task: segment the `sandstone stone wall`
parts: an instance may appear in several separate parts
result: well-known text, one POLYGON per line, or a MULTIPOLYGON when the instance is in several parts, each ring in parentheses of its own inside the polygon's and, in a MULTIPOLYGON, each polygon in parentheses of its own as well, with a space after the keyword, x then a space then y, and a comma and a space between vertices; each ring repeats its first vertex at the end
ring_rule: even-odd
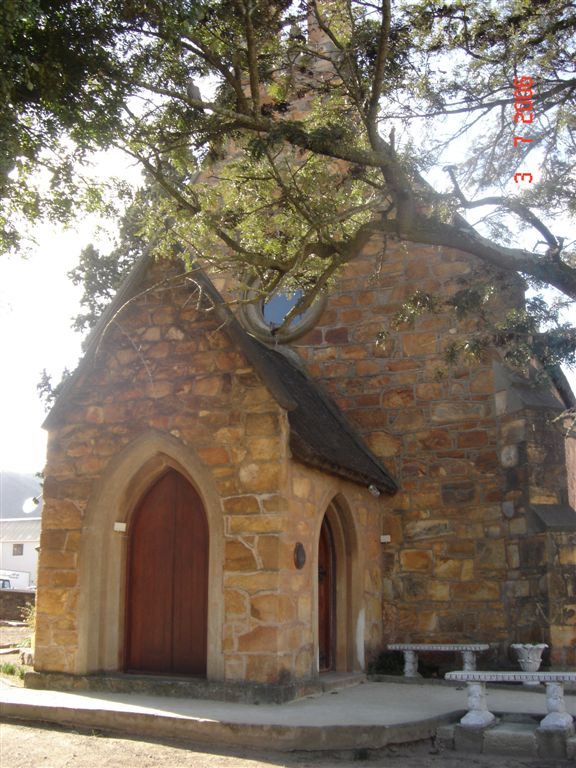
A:
MULTIPOLYGON (((384 642, 396 640, 500 642, 503 657, 508 643, 536 631, 549 637, 548 594, 545 585, 549 564, 544 553, 536 565, 532 559, 534 530, 530 524, 529 503, 557 503, 567 483, 562 445, 543 441, 550 428, 543 414, 510 412, 506 405, 499 407, 492 360, 446 369, 443 357, 448 344, 465 337, 474 327, 475 320, 458 321, 446 314, 426 314, 394 330, 391 320, 403 301, 417 289, 449 296, 462 287, 460 280, 478 276, 479 266, 471 256, 450 250, 387 242, 374 238, 359 259, 348 265, 317 327, 294 344, 317 380, 331 393, 375 453, 386 463, 401 488, 383 519, 383 529, 392 539, 382 550, 384 642), (383 345, 376 344, 377 334, 385 328, 390 334, 383 345), (542 616, 535 603, 542 603, 542 616)), ((522 297, 516 287, 502 292, 501 307, 522 297)))
MULTIPOLYGON (((93 491, 117 455, 138 436, 149 430, 165 432, 185 446, 192 446, 220 494, 225 533, 222 563, 232 581, 234 573, 269 567, 269 541, 258 527, 250 537, 236 528, 235 520, 242 509, 264 513, 278 504, 278 495, 286 481, 286 418, 255 374, 208 313, 196 310, 196 301, 187 288, 168 290, 160 288, 127 308, 105 334, 98 357, 70 397, 64 422, 50 434, 44 493, 45 504, 38 579, 37 669, 68 672, 76 671, 79 598, 79 555, 86 509, 93 491)), ((166 278, 166 265, 158 267, 151 279, 166 278)), ((231 629, 224 625, 224 637, 231 629)))
POLYGON ((228 516, 228 530, 237 536, 230 545, 239 560, 246 561, 243 568, 230 568, 227 561, 224 579, 227 622, 224 629, 224 651, 227 679, 271 682, 312 679, 318 674, 316 593, 318 536, 323 517, 332 501, 340 508, 343 534, 349 549, 338 558, 336 567, 341 579, 339 588, 349 593, 337 609, 336 622, 340 628, 336 640, 337 668, 343 671, 365 668, 364 661, 371 648, 379 648, 381 635, 381 581, 379 575, 379 539, 381 502, 371 497, 367 490, 292 461, 288 471, 288 480, 283 497, 252 499, 251 505, 243 502, 236 507, 238 513, 228 516), (295 569, 294 548, 299 542, 305 548, 306 562, 301 569, 295 569), (253 555, 249 550, 257 539, 258 545, 253 555), (258 504, 268 507, 260 512, 258 504))
POLYGON ((568 485, 568 499, 570 506, 574 509, 576 509, 576 435, 572 434, 566 440, 567 467, 568 485))
POLYGON ((553 663, 564 666, 575 663, 576 615, 575 605, 576 561, 573 556, 576 541, 574 533, 555 531, 555 510, 561 510, 564 521, 570 518, 568 483, 569 465, 563 431, 556 419, 559 409, 526 407, 513 409, 509 407, 515 393, 511 391, 505 400, 498 391, 496 397, 497 411, 500 417, 500 459, 504 472, 505 501, 503 507, 504 516, 509 519, 510 538, 507 544, 508 573, 504 596, 509 636, 518 642, 546 642, 550 644, 550 658, 553 663))
POLYGON ((547 547, 550 566, 547 574, 549 603, 551 659, 554 664, 566 668, 573 668, 576 664, 576 533, 551 533, 547 535, 547 547))
MULTIPOLYGON (((314 589, 316 580, 318 535, 325 510, 338 493, 347 505, 346 533, 358 551, 369 534, 370 543, 366 559, 355 554, 354 591, 360 596, 349 600, 358 615, 363 598, 368 602, 361 627, 354 627, 346 641, 350 660, 365 656, 364 641, 374 647, 380 639, 380 582, 377 574, 380 501, 372 498, 367 490, 289 461, 287 418, 249 364, 234 347, 211 313, 196 308, 197 299, 188 286, 166 288, 170 268, 158 264, 149 278, 149 286, 161 278, 162 284, 129 304, 104 333, 96 358, 69 395, 64 415, 51 430, 44 488, 44 511, 39 564, 36 670, 79 674, 122 668, 124 569, 117 561, 125 557, 131 512, 138 500, 129 477, 115 468, 126 466, 125 454, 147 434, 161 434, 178 446, 178 455, 195 454, 203 484, 215 490, 215 503, 206 502, 210 528, 223 531, 212 566, 222 586, 210 586, 213 652, 222 656, 209 664, 210 674, 232 681, 277 682, 314 677, 317 673, 314 589), (294 545, 303 542, 308 559, 302 570, 294 568, 294 545), (112 532, 113 521, 127 521, 128 534, 112 532), (113 494, 105 486, 118 485, 113 494)), ((146 478, 138 477, 138 488, 146 489, 146 478)), ((343 659, 340 668, 349 668, 348 659, 343 659)))

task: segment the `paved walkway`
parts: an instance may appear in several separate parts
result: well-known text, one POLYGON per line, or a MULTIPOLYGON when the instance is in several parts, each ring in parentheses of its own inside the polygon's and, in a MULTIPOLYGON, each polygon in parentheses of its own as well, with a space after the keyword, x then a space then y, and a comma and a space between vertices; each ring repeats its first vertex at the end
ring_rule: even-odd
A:
MULTIPOLYGON (((441 685, 366 682, 349 688, 278 705, 261 705, 141 695, 85 692, 77 693, 25 689, 0 685, 0 712, 6 717, 101 729, 129 735, 181 739, 200 744, 216 743, 236 747, 261 747, 265 744, 276 750, 339 750, 364 748, 375 749, 392 744, 407 743, 433 737, 439 725, 452 721, 466 709, 465 689, 441 685)), ((512 688, 487 690, 488 709, 496 713, 525 713, 544 716, 546 708, 544 692, 512 688)), ((576 716, 576 696, 566 696, 568 711, 576 716)))

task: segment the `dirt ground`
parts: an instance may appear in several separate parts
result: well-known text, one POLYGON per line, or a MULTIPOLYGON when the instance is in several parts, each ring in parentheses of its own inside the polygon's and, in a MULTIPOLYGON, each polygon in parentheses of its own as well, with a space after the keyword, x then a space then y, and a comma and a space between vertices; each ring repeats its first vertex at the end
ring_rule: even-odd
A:
POLYGON ((567 768, 574 763, 567 761, 468 755, 453 752, 435 753, 430 743, 404 748, 392 748, 369 757, 361 753, 346 756, 299 753, 284 754, 269 752, 230 751, 217 749, 211 752, 202 748, 171 742, 146 741, 107 735, 99 732, 81 732, 54 726, 26 725, 11 722, 0 724, 0 768, 159 768, 286 768, 357 768, 363 764, 368 768, 567 768))
POLYGON ((26 641, 30 641, 30 629, 24 623, 0 620, 0 648, 3 648, 11 646, 17 646, 26 641))

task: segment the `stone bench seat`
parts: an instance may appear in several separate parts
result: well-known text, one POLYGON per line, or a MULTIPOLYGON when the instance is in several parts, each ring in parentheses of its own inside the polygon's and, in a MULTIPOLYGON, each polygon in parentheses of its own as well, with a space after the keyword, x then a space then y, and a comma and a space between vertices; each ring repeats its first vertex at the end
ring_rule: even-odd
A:
POLYGON ((462 654, 463 662, 463 667, 465 671, 476 669, 476 654, 480 652, 488 650, 490 646, 486 644, 477 643, 465 644, 429 644, 396 643, 387 645, 388 650, 402 651, 404 655, 404 677, 420 677, 418 671, 418 652, 458 652, 462 654))
POLYGON ((471 728, 485 728, 496 721, 495 715, 487 710, 485 684, 490 682, 497 683, 544 683, 546 687, 546 698, 547 714, 540 723, 541 730, 573 732, 574 728, 574 719, 566 710, 564 695, 564 682, 576 683, 576 672, 564 671, 535 672, 513 671, 488 671, 463 670, 446 673, 445 678, 450 681, 467 682, 468 712, 460 721, 461 725, 471 728))

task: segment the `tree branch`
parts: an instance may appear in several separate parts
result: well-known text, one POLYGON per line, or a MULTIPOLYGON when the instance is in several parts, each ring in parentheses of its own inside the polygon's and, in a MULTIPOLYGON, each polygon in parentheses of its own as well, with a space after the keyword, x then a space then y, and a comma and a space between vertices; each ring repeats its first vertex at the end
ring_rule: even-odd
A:
POLYGON ((453 184, 455 193, 463 206, 468 209, 486 206, 487 205, 498 206, 518 216, 524 221, 532 226, 540 232, 549 246, 549 255, 558 256, 561 247, 558 240, 547 227, 525 204, 518 200, 510 199, 503 196, 490 196, 474 201, 467 200, 458 183, 455 174, 454 166, 447 166, 443 169, 448 173, 453 184))
MULTIPOLYGON (((402 230, 399 235, 401 239, 428 245, 440 246, 458 249, 476 256, 484 261, 508 272, 519 272, 555 287, 576 301, 576 271, 568 265, 556 259, 547 258, 529 251, 499 245, 477 233, 472 227, 463 221, 461 225, 444 223, 418 216, 411 227, 402 230)), ((380 231, 392 235, 398 234, 394 221, 389 220, 379 223, 380 231)))
POLYGON ((379 105, 382 89, 385 69, 389 53, 389 42, 391 19, 391 13, 390 0, 382 0, 381 14, 382 13, 377 55, 374 70, 371 93, 367 113, 367 119, 368 123, 374 123, 378 113, 379 105))

